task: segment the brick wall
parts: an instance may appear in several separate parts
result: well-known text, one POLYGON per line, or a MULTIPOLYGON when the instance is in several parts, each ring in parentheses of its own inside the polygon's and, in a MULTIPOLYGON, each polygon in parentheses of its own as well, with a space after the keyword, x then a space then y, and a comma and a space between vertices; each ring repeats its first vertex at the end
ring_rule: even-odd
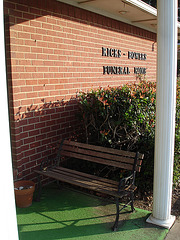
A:
POLYGON ((81 90, 85 91, 92 88, 111 86, 118 86, 124 83, 137 81, 136 74, 132 73, 133 66, 147 68, 146 78, 155 82, 156 68, 156 34, 147 31, 118 21, 53 0, 5 0, 4 4, 5 22, 7 70, 9 90, 11 121, 12 147, 14 168, 18 168, 19 176, 29 179, 34 179, 33 171, 46 156, 51 156, 53 148, 61 138, 69 137, 76 128, 77 121, 75 116, 75 112, 77 108, 75 101, 76 93, 81 90), (103 74, 103 66, 122 66, 130 68, 131 73, 126 75, 108 74, 103 74), (102 47, 120 49, 122 54, 121 58, 113 57, 106 57, 102 56, 102 47), (128 59, 127 54, 128 51, 132 51, 147 54, 147 61, 142 61, 135 59, 128 59))

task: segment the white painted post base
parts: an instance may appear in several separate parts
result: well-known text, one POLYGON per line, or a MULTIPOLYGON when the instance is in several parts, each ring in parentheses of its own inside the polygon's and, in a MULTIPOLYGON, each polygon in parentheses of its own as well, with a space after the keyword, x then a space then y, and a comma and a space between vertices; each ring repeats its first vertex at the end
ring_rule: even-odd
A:
POLYGON ((171 215, 170 214, 170 218, 165 220, 162 220, 154 218, 152 214, 151 214, 147 220, 146 221, 147 223, 154 224, 158 226, 159 226, 169 229, 172 227, 175 221, 176 217, 171 215))

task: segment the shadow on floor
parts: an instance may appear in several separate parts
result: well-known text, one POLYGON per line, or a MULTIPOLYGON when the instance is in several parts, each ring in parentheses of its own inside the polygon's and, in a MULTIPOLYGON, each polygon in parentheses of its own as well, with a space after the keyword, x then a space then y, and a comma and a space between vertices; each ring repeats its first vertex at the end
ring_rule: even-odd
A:
POLYGON ((43 196, 40 202, 33 202, 32 207, 21 209, 17 207, 17 214, 19 234, 19 240, 48 240, 71 239, 93 240, 97 239, 106 240, 126 239, 151 240, 163 240, 168 230, 146 223, 146 220, 150 213, 147 211, 138 209, 133 213, 129 212, 130 208, 120 214, 119 230, 116 232, 112 232, 111 228, 113 225, 115 218, 115 204, 93 196, 81 193, 68 189, 57 190, 57 188, 53 186, 48 186, 43 191, 43 196))

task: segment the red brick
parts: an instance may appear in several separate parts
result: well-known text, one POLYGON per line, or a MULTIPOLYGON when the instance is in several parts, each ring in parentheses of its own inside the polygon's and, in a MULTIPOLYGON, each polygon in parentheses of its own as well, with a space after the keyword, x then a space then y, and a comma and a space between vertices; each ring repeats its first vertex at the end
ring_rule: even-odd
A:
MULTIPOLYGON (((37 47, 47 48, 48 47, 48 43, 46 42, 37 41, 37 47)), ((43 50, 43 52, 44 52, 44 51, 43 50)))
POLYGON ((13 72, 23 72, 24 70, 24 66, 12 66, 11 69, 13 72))
POLYGON ((31 64, 31 60, 26 60, 28 59, 24 60, 26 59, 19 59, 19 65, 24 65, 22 66, 26 65, 30 65, 31 64))
MULTIPOLYGON (((48 54, 54 54, 54 50, 52 49, 47 48, 43 48, 43 53, 48 54)), ((45 58, 48 59, 48 58, 49 57, 45 58)), ((47 45, 47 47, 48 47, 48 46, 47 45)))
POLYGON ((32 13, 37 15, 40 15, 41 11, 41 9, 35 8, 31 8, 31 6, 29 10, 31 14, 32 13))
MULTIPOLYGON (((25 168, 27 169, 31 168, 36 165, 36 161, 32 161, 30 162, 25 164, 25 168)), ((26 174, 27 174, 27 173, 26 172, 26 174)))
POLYGON ((42 132, 40 135, 36 136, 36 141, 40 141, 46 138, 46 134, 42 134, 42 132))
POLYGON ((35 142, 35 137, 29 137, 25 139, 24 140, 24 144, 28 144, 34 142, 35 142))
POLYGON ((42 157, 46 157, 51 154, 51 150, 46 150, 42 152, 42 157))
POLYGON ((34 53, 42 53, 42 48, 40 47, 31 47, 31 52, 34 53))
POLYGON ((17 93, 19 94, 14 94, 13 98, 14 102, 16 100, 23 99, 27 96, 26 95, 25 93, 17 93))
POLYGON ((49 139, 45 139, 43 140, 42 141, 42 145, 47 145, 51 142, 50 141, 49 139))
POLYGON ((40 130, 39 129, 35 129, 37 130, 29 131, 29 136, 35 136, 40 134, 40 130))
MULTIPOLYGON (((37 68, 34 66, 26 66, 25 69, 26 72, 36 72, 37 68)), ((31 76, 31 75, 30 74, 30 76, 31 76)))
MULTIPOLYGON (((29 150, 30 147, 29 144, 25 144, 27 145, 22 145, 21 147, 16 149, 17 151, 17 153, 25 152, 25 151, 29 150)), ((27 154, 26 156, 28 156, 27 154)))
POLYGON ((34 27, 41 28, 41 22, 38 22, 35 20, 31 21, 30 22, 30 26, 34 27))
POLYGON ((58 48, 58 44, 57 43, 49 42, 48 43, 48 48, 58 48))
POLYGON ((23 57, 20 58, 31 59, 37 59, 36 54, 34 53, 25 53, 23 57))
MULTIPOLYGON (((29 40, 29 39, 28 40, 24 40, 24 42, 26 46, 36 46, 36 42, 34 40, 29 40)), ((30 50, 30 49, 29 49, 30 50)), ((22 50, 21 50, 22 51, 22 50)), ((25 51, 24 51, 25 52, 25 51)), ((30 51, 29 51, 30 52, 30 51)))
POLYGON ((40 129, 44 127, 45 127, 45 122, 40 122, 35 124, 35 128, 40 129))
POLYGON ((26 179, 30 173, 30 169, 25 169, 27 170, 23 170, 22 173, 23 176, 26 176, 26 179))
POLYGON ((22 12, 20 11, 15 11, 17 10, 13 9, 14 7, 13 5, 13 8, 9 8, 9 15, 16 16, 14 17, 22 18, 22 12))
POLYGON ((25 157, 30 156, 34 154, 35 154, 35 149, 31 149, 29 150, 24 152, 24 155, 25 157))
MULTIPOLYGON (((27 122, 29 123, 27 124, 39 123, 39 117, 35 117, 33 118, 29 118, 27 122)), ((36 128, 36 127, 35 126, 35 128, 36 128)))
POLYGON ((28 132, 34 129, 35 127, 35 125, 33 124, 30 125, 30 124, 27 125, 23 127, 23 132, 28 132))
POLYGON ((56 18, 55 20, 53 17, 48 17, 47 19, 47 23, 49 23, 55 25, 57 24, 56 18))
POLYGON ((40 153, 41 151, 41 153, 45 151, 46 150, 46 146, 41 146, 36 149, 37 153, 40 153))
MULTIPOLYGON (((31 60, 30 63, 31 61, 32 65, 38 66, 38 65, 42 66, 40 65, 44 65, 44 61, 42 60, 31 60)), ((26 61, 27 61, 27 60, 26 59, 26 61)))
POLYGON ((36 72, 32 72, 32 78, 37 79, 44 78, 44 74, 42 73, 36 72))
POLYGON ((49 67, 49 71, 52 72, 58 72, 59 70, 59 68, 57 67, 49 67))
POLYGON ((37 154, 33 154, 35 155, 30 156, 30 161, 32 161, 36 160, 37 162, 38 159, 43 160, 41 158, 41 154, 39 153, 37 154))
MULTIPOLYGON (((18 34, 18 38, 30 39, 30 33, 26 33, 29 31, 25 32, 19 32, 18 34)), ((24 28, 25 30, 25 25, 24 28)))
POLYGON ((46 59, 44 60, 48 59, 48 55, 43 54, 39 53, 41 54, 37 54, 37 59, 46 59))
POLYGON ((27 80, 26 83, 26 85, 33 85, 33 86, 37 84, 37 80, 27 80))
POLYGON ((53 61, 58 60, 58 56, 56 55, 48 55, 48 60, 55 60, 53 61))
POLYGON ((33 91, 42 91, 43 90, 43 86, 42 85, 40 86, 33 86, 33 91))
POLYGON ((4 1, 3 5, 4 3, 4 8, 7 9, 8 8, 15 9, 16 6, 15 3, 11 2, 13 3, 9 2, 4 1))
POLYGON ((50 29, 54 29, 53 28, 52 24, 44 23, 43 21, 42 25, 42 29, 43 28, 47 30, 50 29))
POLYGON ((46 34, 46 29, 38 28, 36 29, 36 33, 41 34, 46 34))
MULTIPOLYGON (((23 88, 23 85, 20 89, 21 92, 31 92, 33 88, 31 87, 33 86, 24 86, 23 88)), ((25 85, 25 84, 24 83, 24 85, 25 85)))
POLYGON ((34 19, 34 14, 29 13, 25 12, 23 14, 23 18, 26 18, 24 19, 30 20, 34 19))

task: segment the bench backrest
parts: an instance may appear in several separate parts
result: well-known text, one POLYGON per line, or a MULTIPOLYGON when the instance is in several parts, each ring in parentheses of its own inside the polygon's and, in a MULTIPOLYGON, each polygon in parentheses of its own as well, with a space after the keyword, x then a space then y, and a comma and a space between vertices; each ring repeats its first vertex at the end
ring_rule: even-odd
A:
POLYGON ((64 140, 63 143, 61 150, 61 156, 70 157, 89 161, 106 165, 125 169, 130 170, 134 170, 140 172, 142 161, 142 160, 144 156, 143 154, 125 151, 109 148, 81 143, 72 141, 64 140))

